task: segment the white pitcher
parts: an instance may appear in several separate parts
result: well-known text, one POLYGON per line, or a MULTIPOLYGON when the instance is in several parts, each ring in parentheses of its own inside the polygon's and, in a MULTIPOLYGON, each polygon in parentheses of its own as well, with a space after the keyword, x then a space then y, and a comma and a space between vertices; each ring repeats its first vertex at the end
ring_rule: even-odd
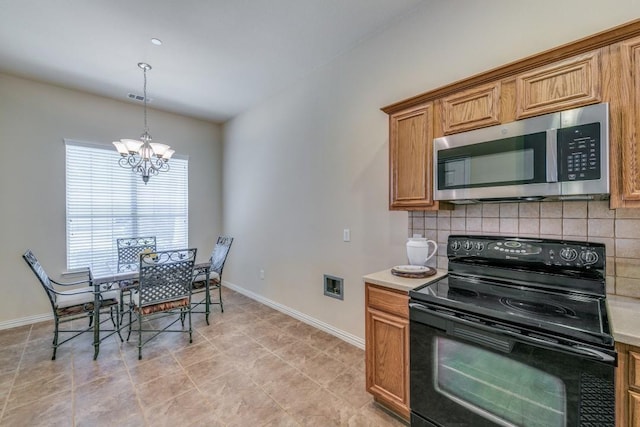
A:
POLYGON ((407 247, 407 252, 408 260, 410 265, 419 265, 424 266, 428 260, 434 256, 437 252, 438 247, 436 242, 422 237, 413 237, 408 240, 406 245, 407 247), (433 252, 429 253, 431 243, 433 246, 433 252))

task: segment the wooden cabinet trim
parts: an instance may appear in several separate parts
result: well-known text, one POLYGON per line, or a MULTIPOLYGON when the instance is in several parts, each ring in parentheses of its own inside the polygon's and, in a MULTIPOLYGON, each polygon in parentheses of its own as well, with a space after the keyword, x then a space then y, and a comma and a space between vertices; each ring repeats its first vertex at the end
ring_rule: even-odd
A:
POLYGON ((494 125, 500 123, 500 82, 494 82, 494 83, 463 91, 443 98, 441 102, 442 110, 442 129, 444 134, 448 134, 494 125))
POLYGON ((502 79, 559 61, 629 39, 640 35, 640 19, 610 29, 525 58, 508 64, 438 88, 398 102, 389 105, 382 108, 385 113, 390 114, 399 111, 468 89, 502 79))

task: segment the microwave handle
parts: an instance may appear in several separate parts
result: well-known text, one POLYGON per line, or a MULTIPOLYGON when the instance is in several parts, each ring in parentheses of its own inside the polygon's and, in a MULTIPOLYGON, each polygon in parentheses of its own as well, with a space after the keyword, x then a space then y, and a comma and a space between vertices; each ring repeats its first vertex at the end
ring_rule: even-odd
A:
POLYGON ((546 181, 549 183, 558 182, 557 145, 557 129, 548 129, 546 132, 546 181))

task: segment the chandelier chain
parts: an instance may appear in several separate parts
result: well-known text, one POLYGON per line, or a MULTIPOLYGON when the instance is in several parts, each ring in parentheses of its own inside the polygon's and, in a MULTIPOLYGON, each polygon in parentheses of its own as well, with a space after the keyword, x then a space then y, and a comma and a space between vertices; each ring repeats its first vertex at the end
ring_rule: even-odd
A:
POLYGON ((143 93, 144 101, 144 130, 145 134, 148 134, 147 113, 147 67, 143 67, 144 77, 143 93))

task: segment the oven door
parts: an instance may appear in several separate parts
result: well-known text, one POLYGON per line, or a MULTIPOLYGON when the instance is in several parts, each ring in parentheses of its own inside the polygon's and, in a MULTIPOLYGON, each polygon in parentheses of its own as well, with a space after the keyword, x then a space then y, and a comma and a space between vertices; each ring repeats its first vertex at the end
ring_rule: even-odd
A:
POLYGON ((571 354, 557 348, 553 344, 535 343, 528 337, 524 341, 481 324, 431 310, 412 302, 410 312, 410 386, 412 426, 525 426, 556 427, 579 426, 614 426, 614 372, 615 358, 603 354, 601 362, 599 353, 571 354))

